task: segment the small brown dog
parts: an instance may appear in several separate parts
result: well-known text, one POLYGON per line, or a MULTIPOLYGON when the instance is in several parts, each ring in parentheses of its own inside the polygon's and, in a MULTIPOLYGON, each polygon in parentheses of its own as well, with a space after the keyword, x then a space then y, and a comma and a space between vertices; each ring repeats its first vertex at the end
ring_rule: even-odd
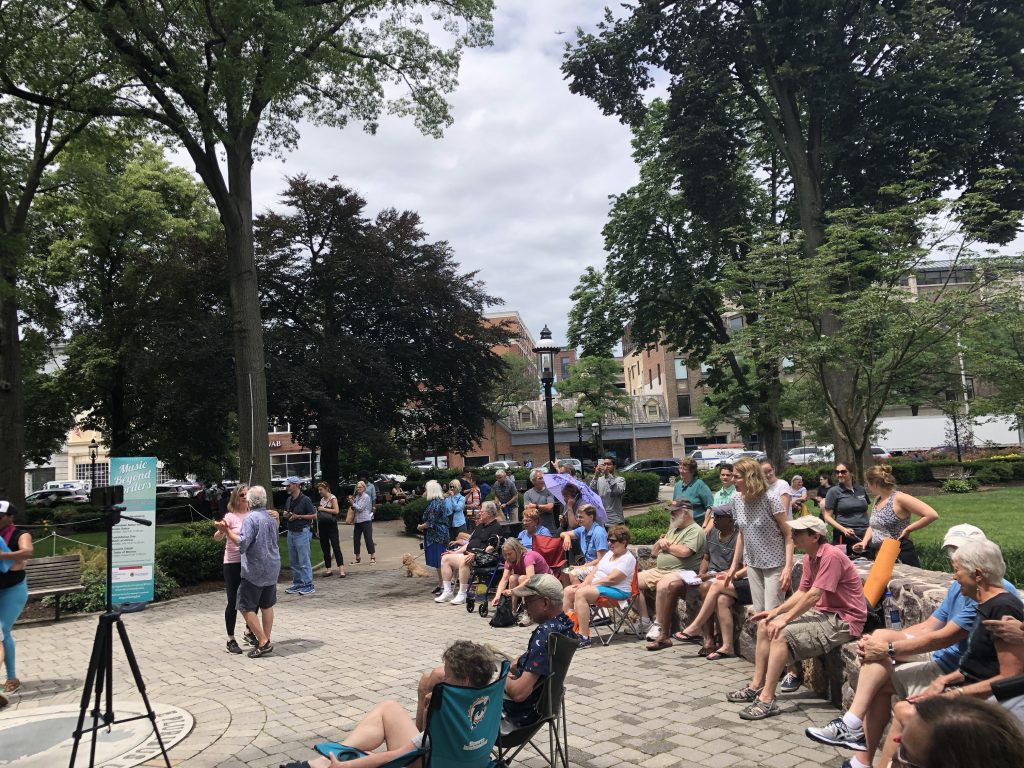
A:
POLYGON ((402 557, 402 562, 406 569, 408 577, 426 577, 431 578, 436 577, 436 572, 432 569, 427 567, 415 559, 412 554, 407 553, 402 557))

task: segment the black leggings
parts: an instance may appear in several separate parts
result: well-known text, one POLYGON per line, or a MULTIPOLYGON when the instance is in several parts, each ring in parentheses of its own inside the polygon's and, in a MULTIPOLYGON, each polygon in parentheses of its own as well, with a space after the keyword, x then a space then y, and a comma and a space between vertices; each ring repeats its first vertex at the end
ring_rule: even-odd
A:
POLYGON ((363 522, 355 522, 354 527, 353 544, 356 557, 360 556, 361 549, 360 544, 360 535, 364 538, 367 551, 371 557, 375 555, 375 547, 372 535, 372 521, 367 521, 363 522))
POLYGON ((241 562, 237 563, 224 563, 223 568, 224 578, 227 596, 227 605, 225 611, 225 625, 229 638, 234 636, 237 615, 236 600, 238 589, 241 582, 241 562))
POLYGON ((318 534, 324 560, 324 567, 330 570, 332 563, 332 545, 336 561, 339 567, 343 567, 344 563, 342 551, 340 546, 338 525, 337 520, 333 519, 328 520, 321 518, 318 521, 318 534))

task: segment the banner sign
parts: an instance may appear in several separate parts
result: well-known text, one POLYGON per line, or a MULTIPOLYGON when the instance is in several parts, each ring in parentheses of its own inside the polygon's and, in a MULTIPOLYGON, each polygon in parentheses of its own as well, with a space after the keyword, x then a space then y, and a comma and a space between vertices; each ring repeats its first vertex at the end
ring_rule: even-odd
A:
POLYGON ((124 514, 151 519, 154 525, 146 526, 130 521, 122 520, 112 529, 112 550, 110 554, 112 571, 112 601, 113 605, 152 601, 154 596, 154 581, 157 461, 156 457, 112 457, 110 469, 110 485, 124 486, 124 514))

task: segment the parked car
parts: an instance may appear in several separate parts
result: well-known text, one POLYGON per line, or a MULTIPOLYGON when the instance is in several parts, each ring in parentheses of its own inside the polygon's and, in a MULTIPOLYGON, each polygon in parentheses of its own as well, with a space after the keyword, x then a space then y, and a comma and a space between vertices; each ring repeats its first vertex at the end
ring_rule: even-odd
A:
POLYGON ((742 445, 733 445, 729 446, 704 446, 693 451, 687 456, 694 460, 700 470, 714 469, 720 464, 728 461, 737 451, 742 449, 742 445))
POLYGON ((659 476, 661 483, 668 483, 670 479, 679 475, 679 459, 673 458, 656 458, 637 461, 623 468, 622 472, 649 472, 657 474, 659 476))
POLYGON ((513 470, 519 468, 519 462, 512 460, 498 460, 496 461, 488 462, 480 467, 480 469, 493 470, 501 469, 506 470, 513 470))
POLYGON ((51 508, 67 504, 83 504, 91 501, 88 495, 77 490, 71 489, 45 489, 29 494, 26 498, 26 505, 30 507, 46 507, 51 508))
POLYGON ((786 455, 786 463, 791 466, 796 465, 804 465, 821 463, 829 460, 826 456, 824 450, 816 446, 798 446, 789 450, 786 455))
POLYGON ((759 462, 764 462, 768 460, 767 454, 763 451, 751 450, 745 450, 743 451, 739 451, 727 458, 726 463, 734 463, 741 458, 749 458, 759 462))
POLYGON ((447 459, 443 458, 438 458, 435 465, 435 459, 428 459, 415 461, 411 463, 412 467, 417 470, 423 472, 434 469, 447 469, 447 459))
POLYGON ((190 498, 202 491, 202 486, 186 481, 168 481, 168 482, 157 484, 155 494, 156 498, 190 498))
MULTIPOLYGON (((583 471, 582 463, 580 460, 573 458, 556 458, 556 463, 560 463, 564 465, 571 465, 576 471, 577 475, 581 475, 583 471)), ((550 461, 541 465, 540 469, 546 473, 550 470, 550 461)))
POLYGON ((893 457, 888 450, 880 446, 872 445, 871 449, 872 456, 875 462, 887 461, 893 457))

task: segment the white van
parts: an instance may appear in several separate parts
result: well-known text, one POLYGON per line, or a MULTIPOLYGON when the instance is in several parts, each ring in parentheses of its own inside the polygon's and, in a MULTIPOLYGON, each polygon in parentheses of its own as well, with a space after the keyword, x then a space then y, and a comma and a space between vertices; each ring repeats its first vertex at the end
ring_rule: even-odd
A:
POLYGON ((88 481, 50 481, 46 483, 43 490, 49 491, 54 490, 70 490, 79 492, 85 495, 89 495, 90 491, 91 485, 88 481))
POLYGON ((687 457, 693 459, 697 464, 700 470, 714 469, 720 464, 728 461, 730 457, 743 449, 742 445, 738 446, 720 447, 702 447, 691 452, 687 457))

